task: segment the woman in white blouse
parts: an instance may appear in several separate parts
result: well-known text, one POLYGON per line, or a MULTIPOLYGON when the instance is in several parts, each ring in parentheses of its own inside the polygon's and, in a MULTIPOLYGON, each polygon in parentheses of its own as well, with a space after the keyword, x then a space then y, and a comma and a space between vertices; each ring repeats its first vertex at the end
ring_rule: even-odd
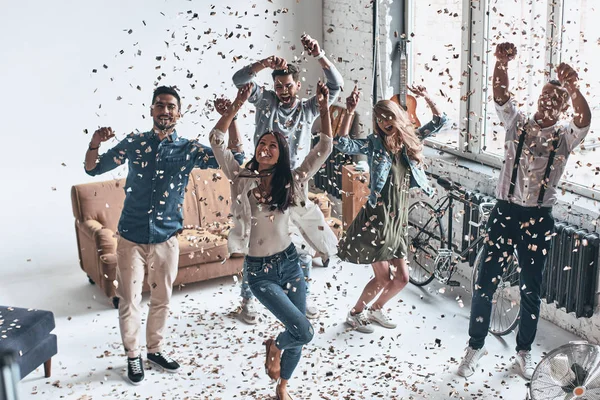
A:
POLYGON ((303 345, 311 341, 314 334, 313 327, 305 315, 306 301, 306 285, 297 253, 289 235, 290 207, 307 202, 304 187, 308 181, 322 166, 332 151, 332 131, 327 102, 329 89, 320 81, 317 86, 317 97, 322 121, 320 139, 299 167, 291 170, 288 144, 286 139, 280 132, 266 132, 259 139, 253 156, 244 169, 237 163, 228 149, 225 134, 235 115, 250 94, 250 84, 240 88, 236 98, 228 110, 217 123, 210 135, 210 141, 216 160, 231 183, 232 215, 241 222, 230 233, 228 239, 229 251, 246 254, 245 260, 250 288, 257 299, 283 323, 286 329, 276 337, 266 340, 266 357, 265 366, 269 376, 278 381, 276 389, 277 399, 290 400, 286 385, 300 359, 303 345))

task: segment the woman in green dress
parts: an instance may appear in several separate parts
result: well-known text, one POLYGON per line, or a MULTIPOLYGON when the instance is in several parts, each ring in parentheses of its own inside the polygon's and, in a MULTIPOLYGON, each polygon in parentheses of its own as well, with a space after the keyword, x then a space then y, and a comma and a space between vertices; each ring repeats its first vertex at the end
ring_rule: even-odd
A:
POLYGON ((374 133, 363 139, 352 139, 348 137, 351 118, 359 99, 358 91, 356 87, 346 101, 348 111, 342 123, 335 146, 338 150, 347 154, 362 154, 367 156, 370 169, 370 194, 368 200, 348 228, 338 247, 338 255, 342 260, 358 264, 371 264, 375 275, 367 284, 353 309, 348 314, 346 322, 360 332, 369 333, 375 331, 369 322, 374 321, 387 328, 395 328, 396 324, 383 309, 384 305, 404 288, 408 282, 409 276, 406 260, 408 251, 407 240, 407 228, 409 200, 408 190, 413 187, 419 187, 430 196, 432 192, 422 167, 423 159, 421 142, 406 112, 395 103, 388 100, 378 101, 373 110, 374 119, 373 128, 374 133))

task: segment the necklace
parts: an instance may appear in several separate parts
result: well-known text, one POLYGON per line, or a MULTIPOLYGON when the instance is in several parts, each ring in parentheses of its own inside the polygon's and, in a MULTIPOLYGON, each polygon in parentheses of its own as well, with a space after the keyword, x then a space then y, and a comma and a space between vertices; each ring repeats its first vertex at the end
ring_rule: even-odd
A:
POLYGON ((270 197, 269 188, 266 187, 263 180, 260 180, 256 188, 255 192, 255 196, 259 202, 263 203, 267 203, 270 201, 270 197))

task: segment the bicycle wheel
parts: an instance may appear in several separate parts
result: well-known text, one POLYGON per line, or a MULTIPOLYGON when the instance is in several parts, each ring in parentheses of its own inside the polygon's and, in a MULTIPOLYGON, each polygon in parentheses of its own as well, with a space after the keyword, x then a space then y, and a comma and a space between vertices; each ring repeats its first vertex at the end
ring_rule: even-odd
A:
POLYGON ((441 224, 441 219, 437 216, 436 211, 430 204, 423 202, 418 202, 411 205, 408 212, 408 242, 409 252, 408 257, 409 275, 409 279, 411 283, 417 286, 423 286, 433 281, 436 264, 435 263, 438 251, 444 245, 443 232, 441 224))
MULTIPOLYGON (((518 323, 520 310, 519 302, 520 290, 520 280, 518 266, 518 256, 515 249, 513 258, 504 269, 496 290, 493 296, 490 320, 489 332, 497 336, 503 336, 513 331, 516 327, 518 323)), ((472 273, 471 282, 472 293, 475 295, 476 289, 476 284, 479 273, 479 267, 484 256, 484 246, 479 251, 476 258, 472 273)))

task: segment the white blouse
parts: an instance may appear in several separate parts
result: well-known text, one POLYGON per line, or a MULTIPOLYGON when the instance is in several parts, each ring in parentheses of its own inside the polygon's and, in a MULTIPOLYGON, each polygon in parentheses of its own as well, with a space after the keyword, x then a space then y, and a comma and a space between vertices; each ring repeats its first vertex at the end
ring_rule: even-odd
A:
MULTIPOLYGON (((288 246, 280 248, 284 242, 288 245, 292 242, 289 235, 289 209, 283 214, 277 211, 282 216, 269 230, 269 246, 265 246, 263 231, 267 230, 268 224, 253 229, 252 224, 269 209, 258 212, 251 207, 249 195, 254 196, 251 191, 258 186, 260 178, 240 178, 239 174, 242 168, 234 158, 232 152, 228 150, 224 132, 213 128, 209 137, 212 149, 221 169, 231 184, 231 212, 235 221, 234 226, 230 231, 228 239, 228 248, 230 253, 249 254, 251 242, 252 244, 251 255, 261 257, 270 255, 283 250, 288 246), (260 241, 262 235, 264 241, 260 241), (273 252, 275 248, 279 250, 273 252)), ((308 181, 321 167, 325 163, 333 148, 333 138, 321 133, 319 142, 312 149, 299 167, 292 171, 295 188, 296 204, 307 202, 305 187, 308 181)))

